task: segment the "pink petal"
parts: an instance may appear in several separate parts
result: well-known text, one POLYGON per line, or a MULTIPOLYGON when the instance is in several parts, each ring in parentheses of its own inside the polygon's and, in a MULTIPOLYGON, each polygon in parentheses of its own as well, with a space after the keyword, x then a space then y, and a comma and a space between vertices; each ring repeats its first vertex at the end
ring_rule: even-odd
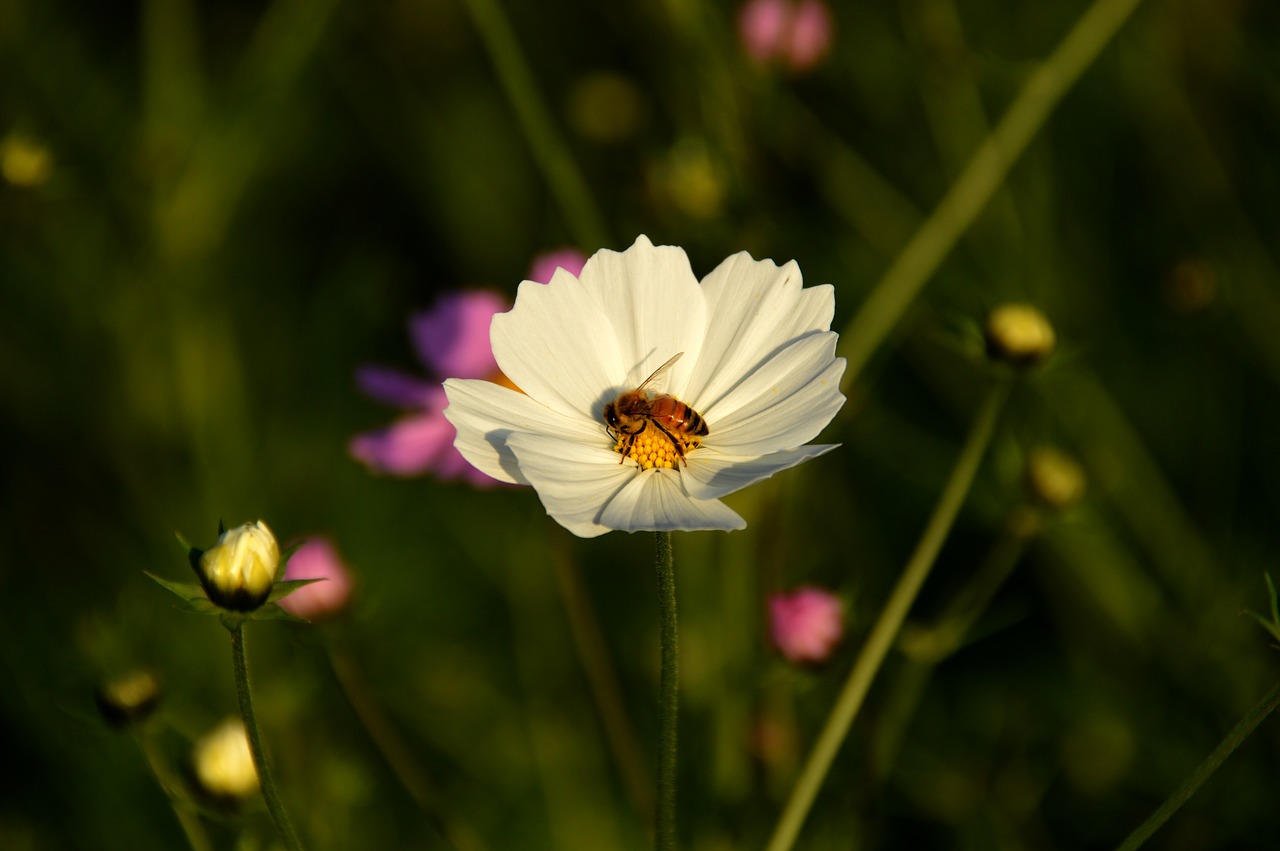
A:
POLYGON ((287 565, 284 578, 288 580, 309 579, 324 580, 300 588, 279 600, 279 605, 293 615, 309 620, 316 620, 339 613, 348 603, 353 587, 353 580, 332 543, 327 538, 317 537, 310 539, 294 552, 287 565))
POLYGON ((373 472, 408 477, 434 471, 441 462, 442 457, 455 452, 452 445, 456 433, 452 425, 439 413, 404 416, 385 428, 356 435, 349 443, 349 453, 370 468, 373 472))
POLYGON ((492 292, 472 291, 446 294, 440 298, 431 310, 413 315, 409 321, 411 338, 421 360, 437 378, 488 378, 497 370, 489 339, 489 328, 494 315, 510 308, 504 297, 492 292))
POLYGON ((582 252, 572 248, 564 248, 538 255, 533 261, 526 279, 545 284, 549 282, 557 268, 562 268, 576 277, 580 275, 587 258, 582 252))
POLYGON ((773 642, 786 658, 794 662, 820 662, 826 660, 843 635, 842 614, 843 607, 839 599, 829 592, 815 587, 803 587, 789 594, 776 594, 769 599, 770 626, 773 642))
POLYGON ((738 23, 740 35, 745 49, 752 58, 758 61, 766 61, 778 54, 782 48, 782 41, 787 25, 789 10, 785 0, 750 0, 740 11, 738 23))
POLYGON ((365 432, 353 437, 349 444, 349 453, 375 473, 407 477, 429 474, 440 480, 464 479, 476 487, 492 487, 501 483, 473 467, 454 447, 456 431, 440 412, 444 405, 443 394, 441 402, 427 413, 406 416, 381 429, 365 432))
POLYGON ((833 25, 829 10, 821 0, 801 0, 792 17, 788 41, 785 50, 791 68, 795 71, 803 71, 815 65, 826 53, 831 44, 833 25))
POLYGON ((375 365, 365 365, 356 370, 356 383, 360 390, 371 398, 389 405, 405 408, 425 408, 442 393, 439 383, 425 381, 397 369, 375 365))

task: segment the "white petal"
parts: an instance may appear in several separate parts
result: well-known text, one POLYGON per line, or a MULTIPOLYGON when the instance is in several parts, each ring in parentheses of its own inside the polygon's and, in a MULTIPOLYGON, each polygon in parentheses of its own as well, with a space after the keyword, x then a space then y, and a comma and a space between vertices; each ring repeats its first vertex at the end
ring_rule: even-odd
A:
POLYGON ((600 440, 601 430, 584 421, 551 410, 525 395, 486 381, 471 379, 449 379, 443 385, 450 403, 443 413, 458 431, 454 445, 471 464, 492 477, 510 483, 529 484, 507 443, 511 434, 529 432, 553 435, 563 443, 577 445, 600 440))
POLYGON ((830 421, 843 405, 844 397, 838 388, 845 366, 844 359, 834 357, 836 334, 827 332, 805 337, 787 347, 744 378, 727 393, 716 406, 700 411, 711 430, 706 442, 729 454, 752 457, 799 446, 814 438, 830 421))
POLYGON ((625 252, 599 251, 587 261, 580 276, 583 286, 597 294, 609 324, 607 332, 615 338, 624 371, 611 388, 614 396, 622 390, 636 387, 658 367, 675 354, 683 352, 684 356, 672 369, 665 386, 656 389, 678 395, 684 390, 689 375, 697 363, 704 333, 706 310, 705 298, 683 250, 672 246, 656 247, 643 235, 625 252))
POLYGON ((510 435, 508 444, 518 460, 521 471, 536 490, 548 514, 568 530, 581 537, 595 537, 613 528, 599 521, 605 505, 636 476, 635 464, 619 464, 619 455, 600 442, 579 441, 569 444, 553 435, 523 433, 510 435))
POLYGON ((836 448, 837 445, 808 445, 755 458, 727 455, 705 446, 690 455, 687 468, 682 471, 684 489, 693 497, 700 500, 717 499, 836 448))
POLYGON ((596 291, 560 268, 547 285, 527 281, 521 284, 512 311, 494 316, 491 332, 493 351, 500 369, 523 391, 546 406, 592 420, 598 420, 605 403, 617 395, 616 384, 625 372, 616 338, 596 291))
POLYGON ((695 500, 685 493, 681 486, 678 472, 654 469, 634 476, 609 502, 600 518, 600 523, 608 528, 631 532, 649 530, 733 530, 745 528, 745 521, 738 515, 718 500, 695 500))
POLYGON ((834 290, 830 285, 803 289, 801 271, 793 261, 779 267, 770 260, 755 261, 744 251, 727 259, 703 280, 702 287, 707 306, 706 336, 696 369, 688 385, 686 401, 707 408, 714 408, 740 378, 780 352, 783 347, 806 335, 829 330, 834 311, 834 290))

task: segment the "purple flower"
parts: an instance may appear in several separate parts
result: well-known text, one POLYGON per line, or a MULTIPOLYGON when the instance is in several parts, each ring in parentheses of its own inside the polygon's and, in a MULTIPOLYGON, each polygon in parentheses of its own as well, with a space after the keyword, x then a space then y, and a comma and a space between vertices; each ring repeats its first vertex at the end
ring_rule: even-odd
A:
MULTIPOLYGON (((462 479, 477 487, 495 487, 498 482, 469 464, 454 447, 455 429, 441 414, 448 403, 441 385, 446 378, 483 379, 515 388, 499 370, 491 348, 489 329, 493 316, 511 308, 507 299, 493 291, 458 291, 441 296, 431 310, 413 314, 408 321, 412 345, 430 377, 421 378, 393 368, 367 364, 356 372, 357 385, 370 397, 407 412, 388 426, 356 435, 349 443, 349 453, 375 473, 408 477, 430 474, 441 480, 462 479)), ((541 283, 549 281, 558 266, 578 275, 586 258, 574 249, 563 249, 534 258, 529 279, 541 283)))
POLYGON ((789 593, 779 593, 772 596, 768 603, 772 639, 775 645, 788 660, 799 663, 816 663, 826 660, 843 636, 842 614, 843 607, 837 596, 820 588, 806 586, 789 593))
POLYGON ((816 65, 826 54, 832 41, 833 23, 830 12, 822 0, 748 0, 739 13, 739 31, 745 50, 756 61, 763 64, 775 63, 784 65, 794 72, 802 72, 816 65))
POLYGON ((309 539, 293 553, 288 562, 284 576, 285 580, 319 579, 324 580, 298 588, 279 600, 278 604, 292 615, 308 620, 320 620, 341 613, 348 604, 353 588, 352 577, 333 544, 325 537, 315 537, 309 539))

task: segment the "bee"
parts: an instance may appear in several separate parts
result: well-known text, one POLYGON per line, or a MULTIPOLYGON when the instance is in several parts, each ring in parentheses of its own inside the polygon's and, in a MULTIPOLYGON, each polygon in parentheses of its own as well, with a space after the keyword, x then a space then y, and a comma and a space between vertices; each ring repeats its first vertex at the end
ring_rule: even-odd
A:
POLYGON ((634 390, 624 392, 614 401, 605 405, 602 415, 608 432, 616 441, 614 449, 622 455, 620 464, 630 455, 634 444, 647 430, 652 429, 669 441, 675 457, 683 465, 686 452, 699 446, 709 429, 703 417, 689 405, 668 394, 651 395, 647 388, 666 373, 684 353, 680 351, 658 368, 634 390))

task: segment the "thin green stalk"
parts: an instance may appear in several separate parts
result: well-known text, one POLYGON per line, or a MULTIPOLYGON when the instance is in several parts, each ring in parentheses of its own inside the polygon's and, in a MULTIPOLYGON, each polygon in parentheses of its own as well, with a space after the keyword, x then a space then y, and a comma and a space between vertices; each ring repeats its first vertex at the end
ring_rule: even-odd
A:
POLYGON ((678 693, 678 651, 676 594, 671 533, 660 531, 656 533, 656 570, 658 579, 661 625, 660 715, 655 847, 659 851, 673 851, 676 847, 676 792, 678 693))
POLYGON ((610 655, 589 595, 584 587, 581 572, 566 543, 565 536, 556 531, 553 538, 551 556, 575 646, 601 717, 607 742, 632 805, 642 818, 653 812, 654 798, 639 738, 632 723, 610 655))
POLYGON ((231 629, 233 663, 240 711, 249 740, 254 763, 267 807, 278 833, 290 851, 301 851, 302 847, 284 808, 272 775, 253 706, 244 644, 243 625, 238 625, 231 629))
POLYGON ((904 735, 914 716, 919 702, 935 667, 961 647, 974 623, 1017 565, 1029 542, 1039 530, 1040 520, 1034 509, 1019 504, 1010 514, 999 537, 992 546, 978 568, 951 598, 931 627, 921 627, 908 646, 905 634, 899 646, 906 658, 886 699, 882 723, 873 748, 873 774, 882 781, 889 773, 904 735))
POLYGON ((338 646, 332 641, 326 641, 325 649, 337 681, 375 746, 402 786, 422 811, 433 828, 448 845, 460 851, 482 851, 483 845, 473 833, 459 825, 449 823, 443 814, 438 795, 425 771, 413 756, 411 748, 377 699, 354 654, 346 644, 338 646))
POLYGON ((929 573, 970 488, 990 440, 1010 384, 1002 378, 990 389, 971 427, 964 446, 936 507, 911 557, 857 658, 839 697, 793 789, 767 847, 768 851, 788 851, 793 845, 823 781, 860 708, 872 681, 895 640, 908 612, 929 573))
POLYGON ((550 117, 550 113, 534 83, 534 75, 523 55, 509 22, 497 0, 465 0, 464 4, 471 16, 490 56, 504 91, 531 147, 534 156, 559 204, 569 229, 581 248, 591 251, 608 244, 606 229, 584 179, 550 117))
POLYGON ((1096 0, 1054 51, 1030 76, 993 131, 987 135, 931 215, 914 234, 841 335, 841 353, 848 363, 840 389, 847 394, 873 352, 884 340, 964 232, 969 228, 1056 106, 1135 10, 1140 0, 1096 0))
POLYGON ((1181 807, 1270 713, 1280 706, 1280 683, 1276 684, 1262 699, 1227 735, 1219 745, 1184 781, 1152 815, 1119 846, 1118 851, 1135 851, 1181 807))
POLYGON ((192 851, 213 851, 213 846, 198 815, 189 808, 176 792, 181 786, 164 757, 149 734, 141 731, 137 736, 137 740, 152 771, 162 789, 168 798, 192 851))

